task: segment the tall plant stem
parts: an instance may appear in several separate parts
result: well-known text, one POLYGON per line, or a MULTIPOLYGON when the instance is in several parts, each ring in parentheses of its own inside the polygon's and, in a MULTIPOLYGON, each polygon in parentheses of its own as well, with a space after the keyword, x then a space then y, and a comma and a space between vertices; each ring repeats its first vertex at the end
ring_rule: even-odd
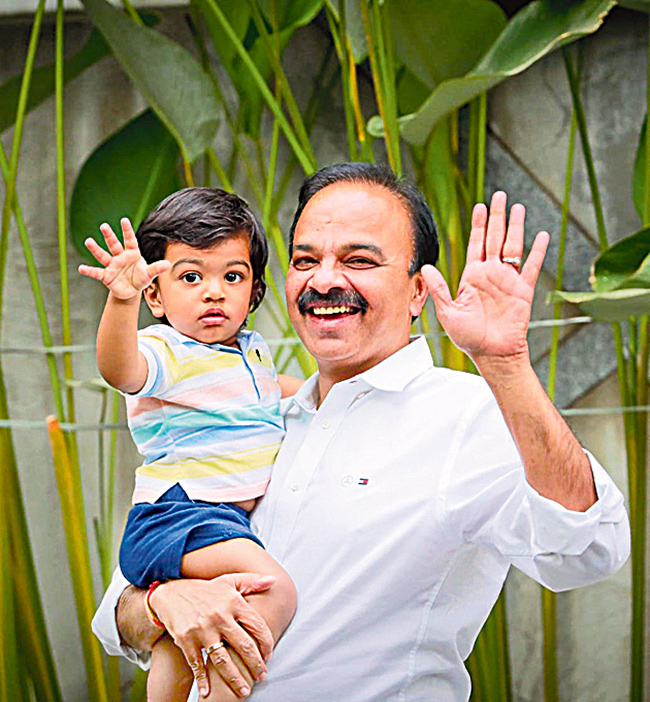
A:
MULTIPOLYGON (((625 441, 628 467, 628 479, 632 534, 632 625, 630 702, 637 702, 643 698, 644 692, 645 609, 645 533, 646 529, 645 464, 645 445, 642 449, 644 465, 640 464, 637 418, 630 412, 624 412, 625 441)), ((579 83, 574 71, 569 50, 565 47, 562 51, 577 121, 595 214, 601 251, 606 249, 608 244, 601 200, 579 90, 579 83)), ((619 387, 623 408, 634 405, 634 389, 629 386, 621 325, 616 321, 612 326, 616 352, 619 387)))
POLYGON ((394 68, 392 56, 392 42, 388 34, 388 23, 384 23, 382 17, 382 9, 379 5, 378 0, 361 0, 360 5, 362 13, 377 104, 384 126, 386 148, 389 162, 396 174, 401 175, 402 169, 396 101, 394 68), (369 11, 369 6, 372 10, 372 18, 369 11))
POLYGON ((3 307, 5 276, 9 229, 14 198, 16 190, 17 168, 29 93, 35 58, 45 7, 45 0, 39 0, 30 37, 16 115, 9 166, 9 173, 6 184, 5 200, 3 204, 0 234, 0 311, 3 307))

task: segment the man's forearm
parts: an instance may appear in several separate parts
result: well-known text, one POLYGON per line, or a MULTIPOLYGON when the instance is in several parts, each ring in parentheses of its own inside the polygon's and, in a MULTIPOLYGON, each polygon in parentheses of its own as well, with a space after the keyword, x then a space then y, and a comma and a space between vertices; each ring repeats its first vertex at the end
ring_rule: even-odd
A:
POLYGON ((523 462, 529 484, 541 495, 575 511, 586 511, 597 499, 590 463, 578 441, 552 403, 540 383, 526 355, 519 358, 479 357, 474 360, 479 371, 490 386, 516 444, 523 462))
POLYGON ((153 623, 146 614, 145 603, 146 591, 129 585, 124 591, 119 599, 116 611, 117 626, 122 642, 137 650, 144 651, 151 651, 156 642, 165 631, 153 623))

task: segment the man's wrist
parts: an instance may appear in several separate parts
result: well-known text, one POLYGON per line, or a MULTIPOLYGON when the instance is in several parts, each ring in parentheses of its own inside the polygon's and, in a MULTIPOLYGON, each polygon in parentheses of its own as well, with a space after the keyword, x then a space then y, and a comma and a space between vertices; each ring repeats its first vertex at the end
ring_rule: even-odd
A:
POLYGON ((122 643, 139 651, 151 651, 154 645, 164 633, 164 629, 154 625, 147 615, 145 606, 147 591, 135 587, 131 585, 122 592, 116 607, 116 619, 118 631, 122 643))

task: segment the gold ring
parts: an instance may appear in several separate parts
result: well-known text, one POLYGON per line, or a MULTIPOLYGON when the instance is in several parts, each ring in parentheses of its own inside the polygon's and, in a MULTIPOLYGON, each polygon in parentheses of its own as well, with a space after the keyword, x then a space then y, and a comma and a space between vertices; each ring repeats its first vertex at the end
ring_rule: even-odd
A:
POLYGON ((219 642, 212 645, 206 648, 206 652, 209 656, 210 655, 219 649, 224 647, 224 645, 223 641, 219 641, 219 642))

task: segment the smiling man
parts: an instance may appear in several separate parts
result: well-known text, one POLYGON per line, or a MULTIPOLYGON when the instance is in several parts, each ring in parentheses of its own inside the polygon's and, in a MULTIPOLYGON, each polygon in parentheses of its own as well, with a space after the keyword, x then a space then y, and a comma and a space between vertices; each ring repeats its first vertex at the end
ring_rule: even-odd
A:
MULTIPOLYGON (((210 581, 172 581, 156 589, 149 604, 190 660, 202 693, 208 689, 201 650, 226 640, 242 674, 222 646, 209 660, 236 691, 248 680, 258 680, 251 697, 258 702, 425 702, 465 702, 472 686, 464 664, 513 564, 554 591, 591 583, 619 569, 629 554, 629 525, 620 492, 594 458, 585 453, 544 392, 530 364, 526 335, 535 285, 549 238, 540 232, 522 269, 524 207, 515 204, 506 227, 506 194, 494 194, 489 219, 484 205, 475 208, 465 271, 455 301, 436 268, 437 244, 432 217, 420 193, 385 167, 366 164, 343 164, 322 169, 304 183, 291 232, 291 263, 285 288, 291 321, 320 369, 285 406, 286 437, 275 465, 270 488, 253 515, 252 524, 268 550, 292 576, 298 591, 298 611, 266 667, 262 657, 270 650, 269 632, 246 600, 270 584, 266 577, 237 574, 210 581), (448 336, 472 357, 483 378, 435 367, 424 338, 409 339, 412 318, 420 314, 429 291, 448 336)), ((141 661, 160 632, 147 618, 143 593, 128 588, 118 572, 95 619, 95 629, 108 651, 141 661)))

